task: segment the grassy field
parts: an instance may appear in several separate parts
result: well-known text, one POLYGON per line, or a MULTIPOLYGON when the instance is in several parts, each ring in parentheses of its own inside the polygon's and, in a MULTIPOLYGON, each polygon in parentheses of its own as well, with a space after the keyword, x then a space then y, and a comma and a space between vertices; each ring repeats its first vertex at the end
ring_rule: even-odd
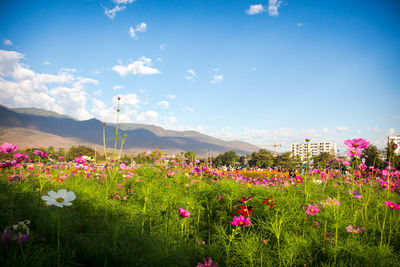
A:
POLYGON ((400 220, 399 171, 390 168, 385 170, 349 168, 347 174, 337 170, 312 170, 291 178, 287 173, 265 170, 223 172, 185 161, 180 162, 162 157, 155 162, 139 166, 114 165, 90 162, 82 158, 71 162, 53 162, 46 160, 34 162, 21 161, 17 164, 1 168, 0 189, 0 261, 2 266, 186 266, 196 266, 199 262, 207 266, 209 257, 220 266, 400 266, 400 220), (60 188, 72 191, 70 197, 64 194, 55 195, 60 188))

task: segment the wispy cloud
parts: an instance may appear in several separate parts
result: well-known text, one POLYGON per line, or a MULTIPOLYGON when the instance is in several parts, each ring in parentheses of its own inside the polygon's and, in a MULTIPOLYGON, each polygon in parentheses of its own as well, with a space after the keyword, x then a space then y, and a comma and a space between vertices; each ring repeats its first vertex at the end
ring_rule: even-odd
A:
POLYGON ((183 108, 183 111, 186 112, 194 112, 194 108, 192 108, 187 106, 183 108))
POLYGON ((213 79, 210 81, 212 84, 218 83, 222 81, 223 79, 223 75, 214 75, 213 79))
POLYGON ((171 99, 171 100, 176 98, 176 95, 172 94, 167 94, 167 98, 171 99))
POLYGON ((41 64, 46 65, 50 65, 50 62, 49 61, 45 61, 41 64))
POLYGON ((125 10, 127 5, 132 3, 136 0, 114 0, 113 2, 116 4, 114 8, 110 9, 104 8, 105 15, 111 19, 115 19, 114 18, 118 12, 125 10))
POLYGON ((396 115, 391 117, 394 119, 400 119, 400 115, 396 115))
POLYGON ((159 107, 165 109, 169 107, 169 102, 167 101, 162 101, 157 103, 157 107, 159 107))
POLYGON ((134 29, 132 26, 129 29, 129 34, 133 39, 137 40, 138 38, 136 33, 139 32, 146 32, 147 28, 147 24, 144 22, 141 23, 136 25, 134 29))
POLYGON ((297 25, 298 27, 302 27, 303 25, 303 23, 302 22, 298 22, 297 25))
POLYGON ((263 5, 261 4, 258 4, 254 5, 250 5, 249 9, 245 12, 249 15, 253 15, 260 14, 266 11, 263 5))
POLYGON ((113 90, 116 91, 121 89, 125 87, 121 85, 115 85, 117 86, 113 86, 113 90))
POLYGON ((4 39, 3 42, 3 44, 9 46, 13 45, 12 41, 8 39, 4 39))
POLYGON ((269 0, 268 7, 268 12, 269 16, 278 16, 279 14, 278 10, 282 1, 274 0, 269 0))
POLYGON ((121 77, 124 77, 128 75, 149 75, 158 74, 161 72, 155 68, 151 68, 152 62, 151 58, 142 57, 138 60, 133 62, 125 66, 121 64, 119 65, 114 66, 112 69, 118 73, 121 77))
POLYGON ((166 46, 166 44, 161 44, 160 46, 160 50, 163 51, 165 50, 166 46))
POLYGON ((196 75, 195 71, 192 69, 188 69, 187 71, 187 75, 185 77, 186 80, 194 80, 194 79, 196 75))

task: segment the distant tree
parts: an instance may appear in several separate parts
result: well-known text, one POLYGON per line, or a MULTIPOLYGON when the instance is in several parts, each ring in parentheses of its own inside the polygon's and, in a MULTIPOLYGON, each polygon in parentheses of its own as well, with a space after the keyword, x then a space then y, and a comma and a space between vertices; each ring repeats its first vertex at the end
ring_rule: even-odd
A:
POLYGON ((334 153, 327 152, 324 152, 312 157, 314 167, 325 168, 328 166, 329 166, 330 162, 336 159, 336 157, 334 154, 334 153))
POLYGON ((373 166, 377 168, 381 168, 383 165, 383 161, 381 160, 379 152, 376 146, 372 145, 368 145, 370 146, 364 150, 361 156, 362 160, 363 158, 365 159, 365 163, 369 168, 369 166, 373 166))
POLYGON ((261 149, 257 152, 253 152, 251 156, 249 161, 249 165, 253 167, 256 166, 263 168, 270 167, 268 166, 273 166, 274 162, 272 154, 268 150, 264 149, 261 149))
POLYGON ((293 157, 291 156, 291 152, 283 152, 275 158, 273 160, 273 165, 274 167, 293 168, 300 165, 301 163, 298 157, 293 157))
POLYGON ((241 166, 244 166, 246 161, 246 156, 243 155, 239 157, 239 160, 238 160, 241 166))
POLYGON ((397 153, 396 155, 396 149, 398 149, 398 145, 392 140, 387 146, 387 162, 389 162, 394 165, 392 166, 398 169, 400 168, 400 157, 397 153))
POLYGON ((95 155, 95 150, 89 147, 85 146, 77 146, 79 147, 72 146, 69 150, 67 154, 67 158, 68 160, 72 160, 75 158, 82 156, 94 157, 95 155))
POLYGON ((49 146, 47 149, 47 153, 51 154, 55 154, 55 151, 54 146, 49 146))
POLYGON ((185 158, 187 158, 190 162, 194 162, 196 160, 197 154, 193 151, 191 150, 184 153, 185 158))

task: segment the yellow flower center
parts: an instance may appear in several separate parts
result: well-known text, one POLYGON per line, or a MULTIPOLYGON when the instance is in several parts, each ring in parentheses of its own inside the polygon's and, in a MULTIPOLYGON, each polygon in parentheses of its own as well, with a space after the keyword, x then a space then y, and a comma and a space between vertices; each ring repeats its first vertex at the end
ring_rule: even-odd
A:
POLYGON ((243 225, 243 221, 241 221, 240 220, 239 225, 243 225))
POLYGON ((60 203, 64 202, 64 199, 60 197, 55 200, 60 203))
POLYGON ((359 144, 355 142, 353 145, 355 147, 359 144))
POLYGON ((248 210, 247 209, 243 209, 243 212, 247 212, 248 210))

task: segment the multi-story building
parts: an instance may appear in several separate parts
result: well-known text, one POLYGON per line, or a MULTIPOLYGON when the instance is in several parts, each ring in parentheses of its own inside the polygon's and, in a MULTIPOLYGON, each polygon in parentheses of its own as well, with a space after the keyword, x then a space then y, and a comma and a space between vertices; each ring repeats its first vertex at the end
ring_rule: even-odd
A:
POLYGON ((325 152, 327 153, 331 153, 336 156, 337 156, 337 147, 336 143, 330 142, 317 142, 313 143, 294 143, 290 144, 290 149, 291 155, 295 157, 300 156, 300 157, 303 162, 306 161, 307 155, 308 153, 310 157, 312 157, 318 155, 325 152))
POLYGON ((392 140, 395 144, 397 144, 397 149, 395 151, 396 154, 399 155, 400 155, 400 135, 395 135, 397 136, 389 136, 388 139, 388 144, 390 144, 392 140))

